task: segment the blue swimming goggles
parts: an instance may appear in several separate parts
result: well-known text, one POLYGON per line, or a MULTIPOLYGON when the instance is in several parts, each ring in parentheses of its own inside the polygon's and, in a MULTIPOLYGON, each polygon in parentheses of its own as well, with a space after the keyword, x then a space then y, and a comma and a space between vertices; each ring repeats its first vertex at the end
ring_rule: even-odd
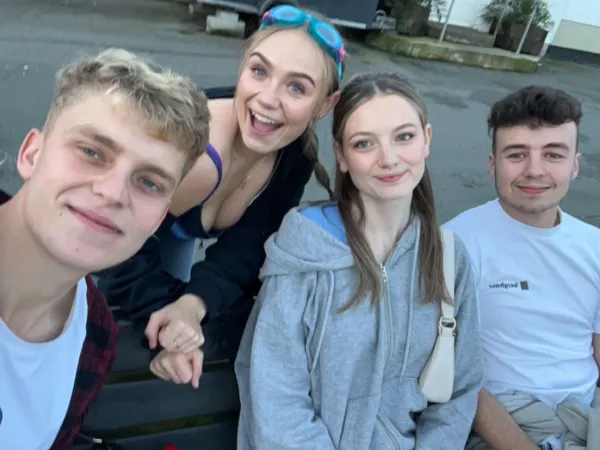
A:
POLYGON ((338 31, 332 26, 295 7, 288 5, 280 5, 268 10, 262 17, 259 29, 263 29, 265 26, 298 27, 308 23, 308 31, 310 35, 320 47, 324 49, 328 55, 332 57, 336 63, 337 69, 338 81, 342 80, 342 65, 345 55, 345 51, 343 41, 338 31))

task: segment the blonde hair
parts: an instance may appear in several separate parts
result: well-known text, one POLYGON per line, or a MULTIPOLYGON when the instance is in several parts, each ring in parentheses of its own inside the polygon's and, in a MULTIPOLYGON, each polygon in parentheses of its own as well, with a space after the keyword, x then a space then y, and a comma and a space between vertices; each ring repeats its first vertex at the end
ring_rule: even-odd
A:
MULTIPOLYGON (((319 145, 317 136, 314 130, 312 119, 310 125, 300 137, 303 144, 303 152, 306 158, 312 163, 316 179, 321 186, 328 192, 330 199, 333 195, 330 178, 325 168, 318 159, 318 151, 319 145)), ((270 25, 253 33, 245 42, 239 71, 238 78, 255 48, 266 39, 280 31, 291 29, 286 27, 279 27, 274 25, 270 25)), ((332 57, 319 47, 322 53, 323 59, 325 63, 324 67, 325 81, 322 92, 323 99, 339 90, 341 80, 338 80, 336 64, 332 57)), ((309 10, 298 8, 316 18, 333 26, 324 16, 309 10)), ((307 25, 296 29, 303 29, 308 35, 307 25)))
POLYGON ((185 154, 186 158, 183 173, 187 173, 205 150, 208 142, 210 114, 205 94, 190 78, 180 75, 125 50, 112 48, 95 55, 78 59, 65 66, 57 73, 54 94, 44 127, 45 132, 49 131, 57 117, 65 107, 72 105, 86 95, 97 93, 120 96, 141 115, 148 134, 155 138, 172 144, 185 154))

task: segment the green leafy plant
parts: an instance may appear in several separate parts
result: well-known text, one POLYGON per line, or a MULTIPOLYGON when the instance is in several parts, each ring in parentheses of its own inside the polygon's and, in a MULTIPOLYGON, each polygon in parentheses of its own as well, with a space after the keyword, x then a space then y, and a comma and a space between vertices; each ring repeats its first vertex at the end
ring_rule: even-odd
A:
POLYGON ((431 12, 434 11, 440 21, 441 19, 443 10, 447 3, 447 0, 384 0, 385 5, 390 8, 391 14, 396 20, 396 30, 398 33, 412 35, 427 35, 427 23, 431 12))
MULTIPOLYGON (((502 19, 503 24, 526 24, 534 10, 535 3, 537 3, 537 7, 532 24, 545 29, 549 28, 551 21, 551 17, 546 0, 509 0, 507 9, 502 19)), ((491 26, 495 26, 499 21, 506 4, 506 0, 492 0, 482 11, 481 16, 482 20, 491 26)))

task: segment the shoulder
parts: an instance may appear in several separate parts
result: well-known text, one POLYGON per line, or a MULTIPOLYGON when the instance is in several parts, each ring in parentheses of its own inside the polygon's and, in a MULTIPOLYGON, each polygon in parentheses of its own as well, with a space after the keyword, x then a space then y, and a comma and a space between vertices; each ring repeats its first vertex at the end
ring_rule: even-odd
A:
POLYGON ((460 308, 467 302, 476 302, 477 278, 478 268, 473 264, 473 260, 462 239, 454 233, 450 232, 454 239, 454 281, 455 299, 457 307, 460 308))
POLYGON ((333 201, 329 201, 327 202, 321 202, 300 206, 297 208, 298 214, 309 219, 322 226, 332 222, 337 224, 341 224, 341 218, 337 202, 333 201))
MULTIPOLYGON (((114 355, 116 348, 116 344, 118 333, 118 326, 116 322, 105 298, 93 281, 90 276, 86 277, 87 289, 88 314, 86 344, 87 350, 91 350, 104 356, 107 364, 114 355)), ((104 361, 96 361, 101 365, 104 361)))
POLYGON ((494 223, 494 209, 499 206, 495 200, 475 207, 465 211, 459 214, 455 217, 442 225, 442 228, 452 231, 460 242, 456 248, 468 249, 472 256, 476 256, 482 246, 486 247, 489 243, 488 241, 496 239, 494 223))
POLYGON ((298 197, 303 195, 305 187, 309 182, 313 172, 313 164, 304 154, 301 138, 298 138, 280 150, 273 177, 269 185, 269 189, 273 195, 284 197, 298 197))
POLYGON ((301 174, 312 171, 312 163, 305 154, 304 149, 304 141, 301 135, 281 149, 281 160, 279 165, 280 171, 288 173, 292 176, 296 176, 296 174, 301 174))
POLYGON ((465 244, 463 239, 458 235, 450 230, 447 231, 451 233, 454 241, 455 267, 457 275, 467 272, 471 271, 473 266, 471 257, 466 245, 465 244))
POLYGON ((317 204, 311 205, 299 209, 298 213, 312 222, 342 242, 346 243, 345 229, 342 221, 337 202, 325 202, 317 204))
POLYGON ((596 244, 600 238, 600 228, 597 227, 573 216, 563 211, 561 211, 562 226, 566 229, 566 231, 587 243, 592 239, 596 244))
POLYGON ((587 266, 595 272, 600 271, 600 246, 597 245, 600 240, 600 229, 593 225, 561 211, 561 228, 554 245, 558 246, 563 254, 563 258, 573 258, 583 267, 587 266))
POLYGON ((106 301, 89 275, 86 279, 88 312, 86 335, 80 357, 73 392, 67 413, 53 447, 58 448, 70 443, 81 426, 82 420, 88 410, 89 406, 103 385, 116 352, 118 328, 106 301))
POLYGON ((209 126, 210 138, 210 143, 219 154, 229 153, 234 143, 239 127, 238 121, 233 110, 233 101, 226 98, 224 99, 213 99, 209 100, 210 122, 209 126))
POLYGON ((337 202, 329 201, 325 202, 311 203, 291 208, 285 215, 281 225, 277 233, 279 236, 288 234, 290 238, 294 236, 298 239, 302 236, 315 238, 315 230, 324 231, 337 237, 341 233, 343 236, 343 225, 337 204, 337 202))
POLYGON ((495 206, 497 201, 493 200, 469 209, 460 213, 453 218, 444 223, 443 227, 451 230, 460 235, 470 233, 475 230, 481 228, 482 222, 486 222, 486 217, 495 206))

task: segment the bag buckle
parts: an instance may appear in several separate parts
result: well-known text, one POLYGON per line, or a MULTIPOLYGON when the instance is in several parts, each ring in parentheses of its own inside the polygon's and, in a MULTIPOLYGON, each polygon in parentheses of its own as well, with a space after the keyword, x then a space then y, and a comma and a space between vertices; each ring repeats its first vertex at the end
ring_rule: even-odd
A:
POLYGON ((449 330, 452 334, 454 337, 456 334, 456 322, 455 318, 451 317, 441 317, 438 322, 438 334, 442 334, 444 330, 449 330))

